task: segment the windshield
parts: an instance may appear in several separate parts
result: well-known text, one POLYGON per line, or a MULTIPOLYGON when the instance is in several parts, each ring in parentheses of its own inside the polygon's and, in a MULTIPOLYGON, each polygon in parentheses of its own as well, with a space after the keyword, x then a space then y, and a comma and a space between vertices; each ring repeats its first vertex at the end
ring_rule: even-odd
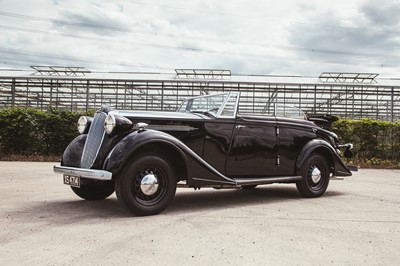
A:
POLYGON ((177 110, 178 112, 201 113, 210 116, 215 117, 219 116, 230 117, 234 117, 236 114, 236 110, 238 99, 238 93, 225 93, 221 94, 218 94, 202 96, 186 99, 177 110))

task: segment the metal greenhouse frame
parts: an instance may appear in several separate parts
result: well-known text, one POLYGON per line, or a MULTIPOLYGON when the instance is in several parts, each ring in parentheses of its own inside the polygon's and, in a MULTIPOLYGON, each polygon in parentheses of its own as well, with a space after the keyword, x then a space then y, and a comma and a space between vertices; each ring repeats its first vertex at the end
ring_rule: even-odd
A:
POLYGON ((283 76, 232 75, 229 70, 188 69, 178 69, 173 73, 128 73, 92 72, 82 67, 61 67, 35 66, 33 71, 0 70, 0 108, 9 107, 32 107, 44 110, 50 107, 67 109, 72 111, 97 109, 102 105, 109 105, 119 109, 154 110, 175 111, 182 99, 188 97, 227 91, 240 91, 242 96, 240 111, 260 113, 266 112, 274 104, 281 104, 298 107, 306 113, 328 113, 351 119, 370 118, 391 121, 400 121, 400 79, 388 79, 378 78, 378 74, 372 73, 340 73, 324 72, 319 77, 283 76))

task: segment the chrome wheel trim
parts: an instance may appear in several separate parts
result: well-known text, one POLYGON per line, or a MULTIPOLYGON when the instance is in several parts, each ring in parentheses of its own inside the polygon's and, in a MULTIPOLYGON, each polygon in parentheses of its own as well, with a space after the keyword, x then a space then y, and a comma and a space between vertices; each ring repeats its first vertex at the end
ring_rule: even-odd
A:
POLYGON ((157 177, 152 173, 148 173, 150 174, 145 175, 140 182, 140 188, 143 194, 150 196, 154 195, 158 190, 159 185, 157 177))
POLYGON ((311 177, 312 181, 316 184, 317 183, 321 180, 322 174, 321 176, 321 172, 317 166, 314 166, 312 169, 311 173, 311 177))

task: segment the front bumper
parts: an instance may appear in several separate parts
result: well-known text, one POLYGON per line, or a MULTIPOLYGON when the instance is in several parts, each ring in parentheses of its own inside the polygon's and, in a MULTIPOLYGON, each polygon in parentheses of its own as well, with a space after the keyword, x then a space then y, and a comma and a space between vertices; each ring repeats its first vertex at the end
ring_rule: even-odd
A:
POLYGON ((72 167, 58 166, 54 166, 53 169, 54 172, 60 174, 64 174, 74 176, 79 176, 82 178, 104 181, 108 181, 112 179, 112 173, 108 171, 103 170, 89 169, 78 168, 72 167))

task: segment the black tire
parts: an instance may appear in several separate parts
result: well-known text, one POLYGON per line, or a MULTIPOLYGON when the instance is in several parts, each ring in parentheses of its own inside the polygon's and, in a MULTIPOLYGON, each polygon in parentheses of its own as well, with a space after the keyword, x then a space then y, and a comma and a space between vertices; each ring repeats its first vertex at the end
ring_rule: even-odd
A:
POLYGON ((301 173, 302 179, 296 182, 296 185, 299 192, 303 197, 307 197, 311 198, 315 197, 319 197, 324 194, 327 188, 329 183, 330 175, 329 166, 326 159, 322 155, 318 154, 312 154, 304 164, 301 169, 301 173), (320 177, 314 173, 314 178, 312 174, 316 168, 320 173, 320 177))
POLYGON ((121 204, 129 211, 135 215, 141 216, 158 214, 166 208, 172 200, 175 194, 177 181, 176 182, 175 172, 169 161, 162 157, 150 155, 145 155, 141 157, 138 157, 126 165, 122 172, 117 178, 115 184, 115 189, 117 197, 121 204), (141 183, 144 177, 150 175, 156 176, 157 181, 157 185, 152 192, 142 190, 141 183))
POLYGON ((114 191, 114 183, 111 181, 97 181, 89 180, 91 181, 86 181, 86 183, 82 183, 80 188, 72 187, 71 188, 75 194, 82 198, 86 200, 102 200, 110 196, 114 191))

